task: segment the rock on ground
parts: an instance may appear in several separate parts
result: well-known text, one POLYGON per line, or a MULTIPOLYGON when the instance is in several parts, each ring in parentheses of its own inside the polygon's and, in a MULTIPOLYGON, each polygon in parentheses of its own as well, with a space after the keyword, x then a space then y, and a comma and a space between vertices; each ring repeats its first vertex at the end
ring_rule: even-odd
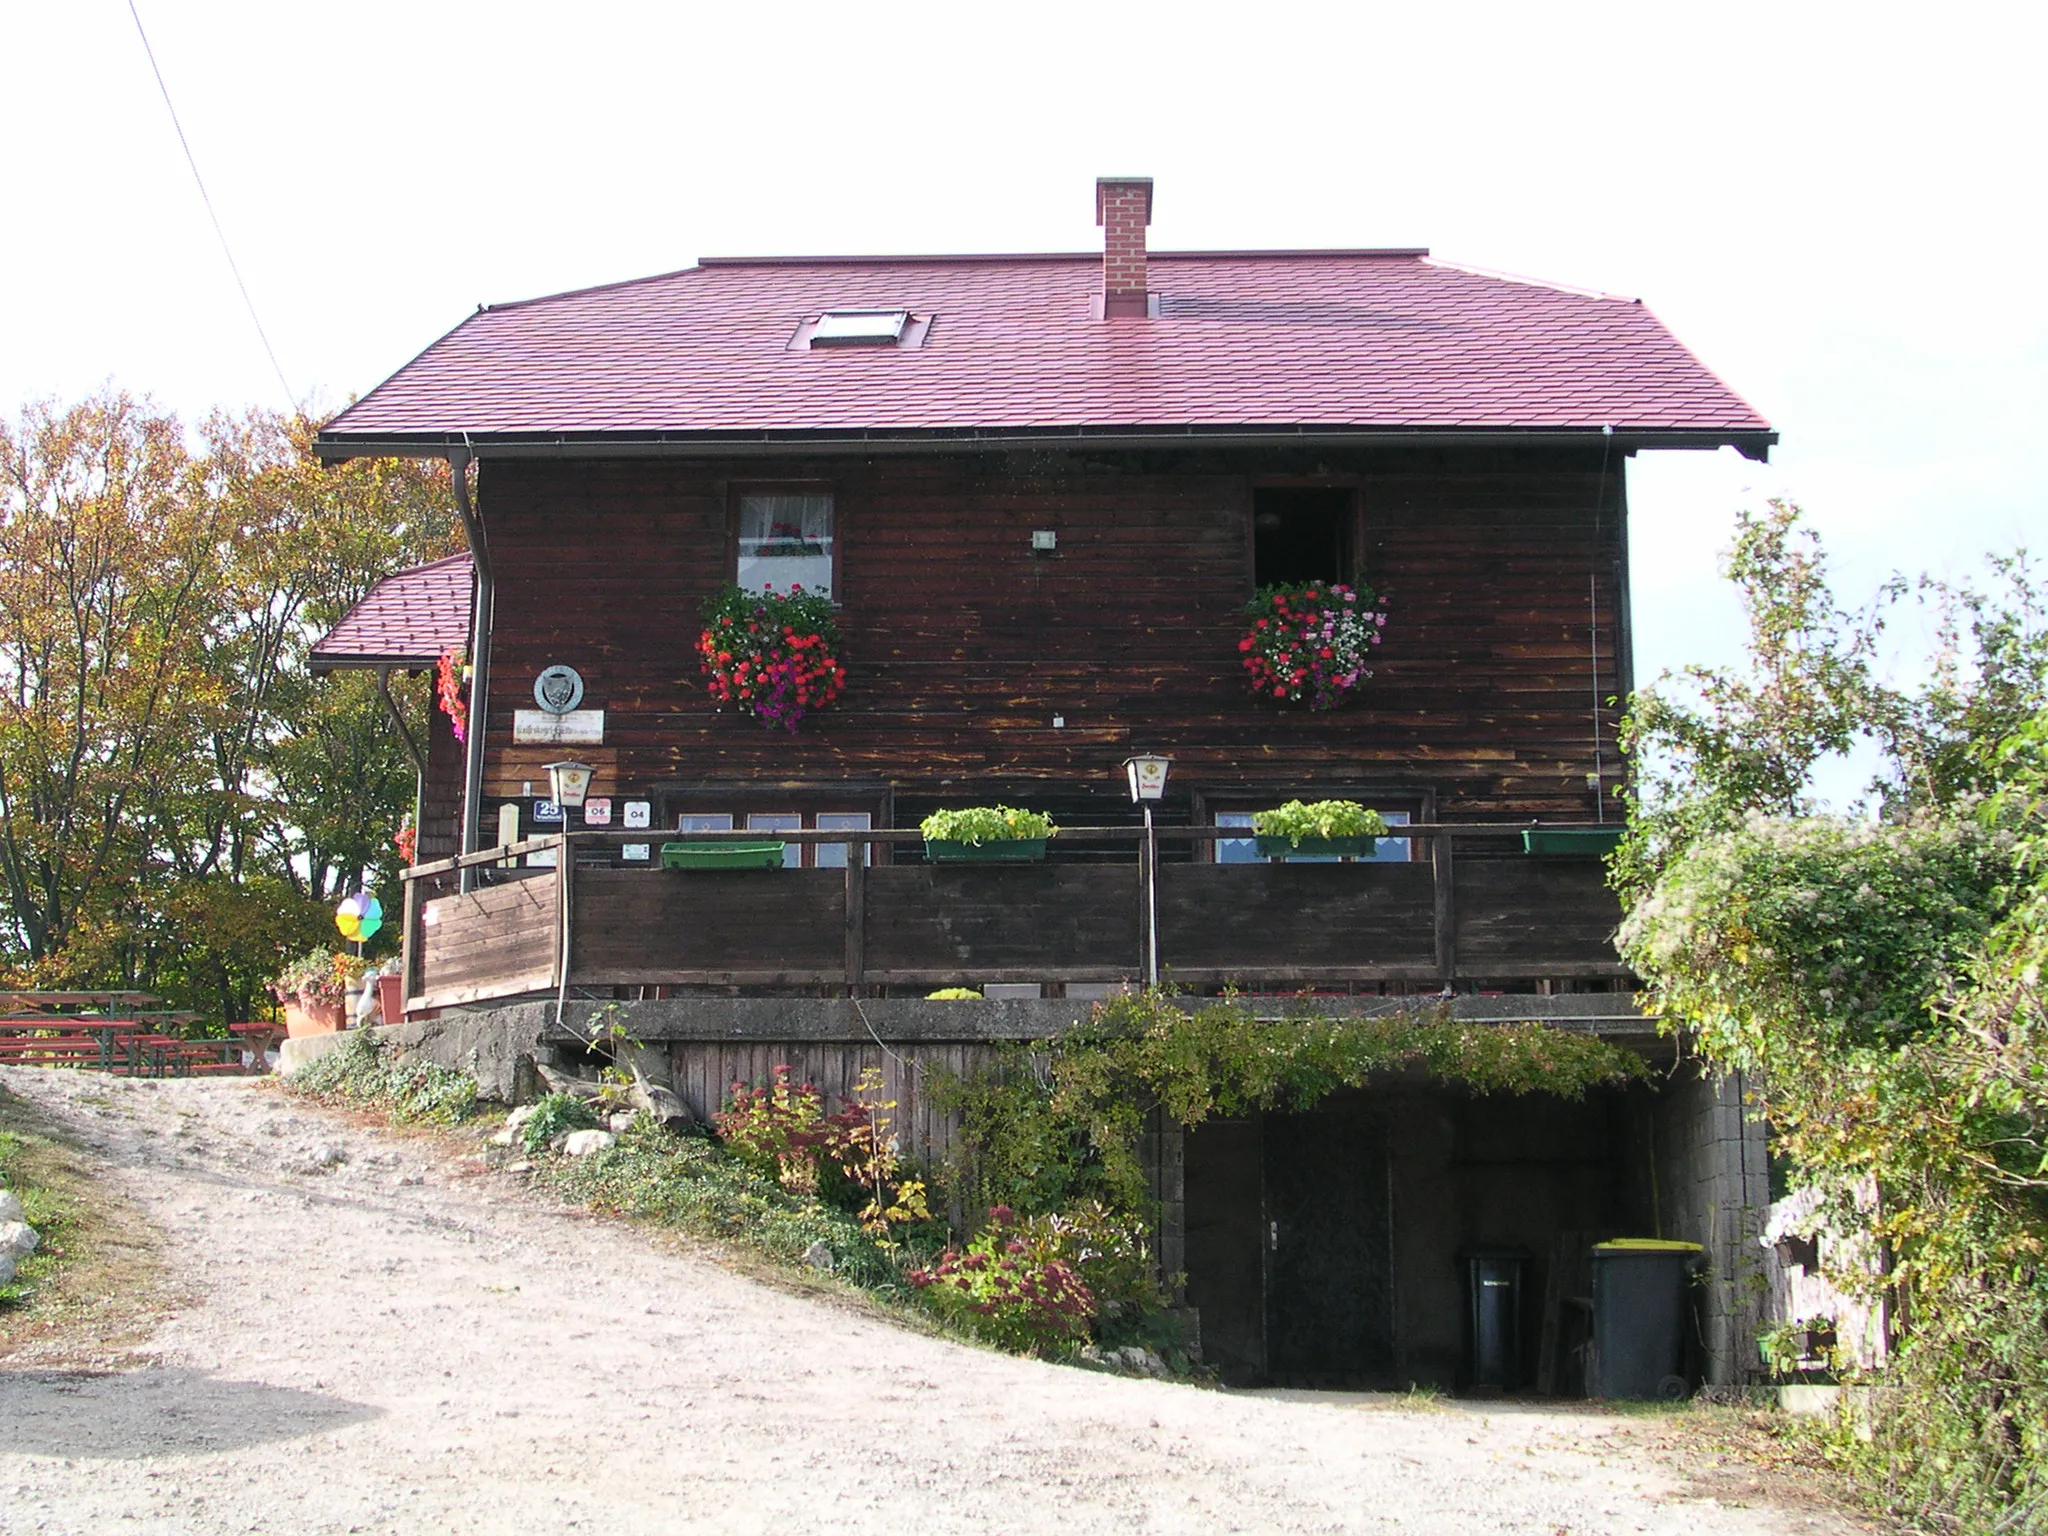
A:
POLYGON ((655 1531, 902 1533, 1351 1532, 1728 1535, 1850 1530, 1829 1517, 1686 1498, 1669 1469, 1631 1446, 1627 1421, 1591 1413, 1494 1405, 1413 1411, 1391 1397, 1226 1393, 1006 1357, 908 1331, 853 1304, 789 1293, 729 1271, 704 1252, 551 1205, 473 1152, 478 1142, 387 1134, 293 1102, 265 1079, 131 1082, 80 1072, 0 1068, 0 1083, 64 1123, 163 1233, 174 1294, 188 1299, 137 1356, 0 1361, 0 1533, 237 1533, 655 1531))

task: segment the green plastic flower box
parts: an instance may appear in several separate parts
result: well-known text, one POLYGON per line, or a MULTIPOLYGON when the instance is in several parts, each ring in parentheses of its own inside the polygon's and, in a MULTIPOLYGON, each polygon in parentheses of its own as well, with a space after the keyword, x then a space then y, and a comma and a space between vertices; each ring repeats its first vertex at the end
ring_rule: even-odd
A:
POLYGON ((778 869, 784 867, 784 842, 778 840, 753 842, 672 842, 661 845, 661 866, 666 870, 747 869, 778 869))
POLYGON ((1621 840, 1623 828, 1616 826, 1611 828, 1525 829, 1523 835, 1525 852, 1532 855, 1602 857, 1612 853, 1621 840))
POLYGON ((1376 850, 1377 838, 1372 836, 1324 838, 1306 837, 1295 840, 1283 835, 1261 835, 1255 837, 1258 854, 1266 858, 1287 858, 1372 857, 1376 850))
POLYGON ((1047 838, 990 840, 979 843, 927 839, 924 844, 927 861, 934 862, 1041 862, 1046 854, 1047 838))

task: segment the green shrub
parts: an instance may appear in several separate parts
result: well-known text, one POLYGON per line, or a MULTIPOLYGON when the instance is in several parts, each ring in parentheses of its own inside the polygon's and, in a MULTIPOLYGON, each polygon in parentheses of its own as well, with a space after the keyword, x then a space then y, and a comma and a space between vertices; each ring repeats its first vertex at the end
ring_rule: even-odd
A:
POLYGON ((557 1135, 580 1129, 595 1128, 598 1123, 596 1115, 586 1102, 568 1093, 552 1092, 535 1101, 532 1112, 520 1128, 521 1143, 528 1154, 536 1154, 546 1149, 557 1135))
POLYGON ((986 842, 1028 840, 1055 837, 1058 829, 1050 817, 1040 813, 998 805, 955 810, 939 810, 926 817, 920 824, 921 835, 928 841, 965 843, 977 845, 986 842))

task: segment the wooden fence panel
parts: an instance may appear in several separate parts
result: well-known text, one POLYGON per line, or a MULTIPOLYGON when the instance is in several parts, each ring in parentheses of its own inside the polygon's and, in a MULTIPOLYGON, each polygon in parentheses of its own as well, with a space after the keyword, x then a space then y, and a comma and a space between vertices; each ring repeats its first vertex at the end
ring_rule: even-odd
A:
POLYGON ((759 984, 837 982, 844 977, 844 873, 830 870, 711 870, 675 871, 581 868, 577 871, 571 939, 571 985, 641 984, 727 978, 759 984))
POLYGON ((1138 874, 1135 865, 1045 863, 883 866, 867 870, 865 975, 870 982, 918 983, 1116 979, 1138 974, 1140 934, 1138 874))
POLYGON ((1458 974, 1475 979, 1519 977, 1600 977, 1626 974, 1611 938, 1622 916, 1617 896, 1607 887, 1604 864, 1597 858, 1459 856, 1455 871, 1457 923, 1456 949, 1458 974))
POLYGON ((440 897, 421 904, 419 937, 421 994, 410 1006, 417 1008, 443 1007, 543 990, 557 983, 555 939, 558 913, 558 873, 552 870, 465 893, 440 897))
POLYGON ((1264 983, 1342 978, 1423 979, 1435 974, 1434 884, 1429 864, 1417 863, 1316 865, 1290 863, 1253 865, 1162 865, 1159 894, 1161 974, 1199 983, 1240 978, 1264 983))

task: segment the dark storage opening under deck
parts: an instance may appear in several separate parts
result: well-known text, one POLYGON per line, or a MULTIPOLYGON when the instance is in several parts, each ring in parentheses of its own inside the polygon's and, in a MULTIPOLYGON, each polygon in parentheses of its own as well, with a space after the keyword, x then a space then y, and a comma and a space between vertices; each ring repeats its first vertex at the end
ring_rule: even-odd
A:
POLYGON ((1650 1163, 1661 1096, 1646 1085, 1596 1091, 1580 1102, 1542 1093, 1481 1095, 1415 1082, 1336 1094, 1308 1113, 1272 1113, 1206 1123, 1185 1137, 1184 1223, 1188 1304, 1198 1310, 1204 1355, 1228 1384, 1402 1390, 1413 1384, 1453 1391, 1582 1394, 1586 1314, 1572 1299, 1587 1283, 1583 1257, 1592 1243, 1622 1231, 1648 1231, 1658 1219, 1660 1198, 1650 1163), (1473 1255, 1514 1255, 1515 1295, 1472 1297, 1475 1269, 1497 1279, 1510 1265, 1474 1266, 1473 1255))

